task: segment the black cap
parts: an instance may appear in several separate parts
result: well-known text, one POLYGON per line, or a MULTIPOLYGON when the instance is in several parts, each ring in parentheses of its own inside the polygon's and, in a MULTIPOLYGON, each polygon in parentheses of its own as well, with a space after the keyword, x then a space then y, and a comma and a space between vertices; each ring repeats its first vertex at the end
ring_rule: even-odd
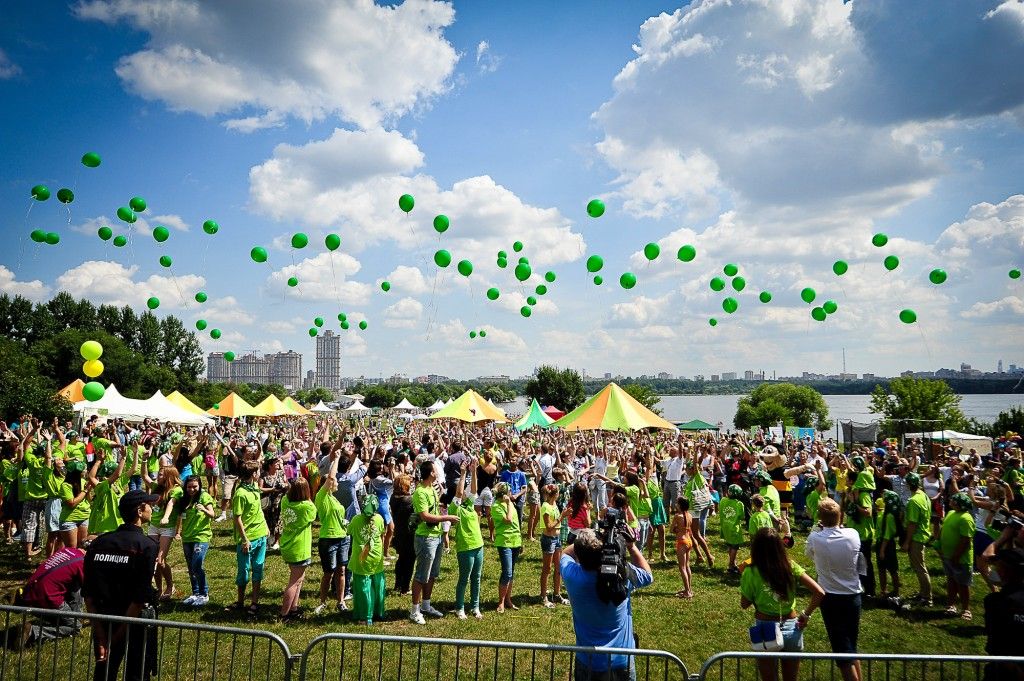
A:
POLYGON ((1018 572, 1024 572, 1024 549, 1016 548, 1004 549, 997 552, 994 558, 997 561, 1005 563, 1018 572))
POLYGON ((118 506, 120 515, 124 518, 130 515, 134 516, 137 507, 144 503, 153 504, 159 500, 159 496, 148 494, 140 490, 133 490, 123 495, 119 501, 118 506))

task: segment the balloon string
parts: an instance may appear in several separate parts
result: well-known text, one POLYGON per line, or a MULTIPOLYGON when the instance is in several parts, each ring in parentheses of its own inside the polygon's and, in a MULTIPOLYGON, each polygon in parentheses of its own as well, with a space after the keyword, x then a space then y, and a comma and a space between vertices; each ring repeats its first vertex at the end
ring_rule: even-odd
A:
POLYGON ((930 361, 932 360, 932 356, 930 350, 926 337, 920 324, 918 324, 918 329, 930 361))
POLYGON ((175 274, 171 271, 170 273, 173 280, 178 291, 183 307, 187 309, 189 308, 189 304, 183 294, 175 274))
POLYGON ((337 282, 334 263, 333 260, 333 251, 328 251, 332 274, 332 278, 334 290, 335 298, 340 304, 340 295, 339 295, 337 282))

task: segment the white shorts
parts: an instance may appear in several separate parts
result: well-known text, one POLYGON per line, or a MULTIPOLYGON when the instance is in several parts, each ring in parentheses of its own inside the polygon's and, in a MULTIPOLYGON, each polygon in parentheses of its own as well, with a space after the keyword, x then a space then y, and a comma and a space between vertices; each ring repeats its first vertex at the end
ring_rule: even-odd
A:
POLYGON ((493 504, 493 495, 490 487, 486 487, 480 491, 474 503, 474 507, 479 507, 490 508, 493 504))
POLYGON ((151 525, 148 532, 148 536, 169 537, 173 538, 176 534, 176 526, 171 526, 164 528, 158 527, 160 526, 151 525))

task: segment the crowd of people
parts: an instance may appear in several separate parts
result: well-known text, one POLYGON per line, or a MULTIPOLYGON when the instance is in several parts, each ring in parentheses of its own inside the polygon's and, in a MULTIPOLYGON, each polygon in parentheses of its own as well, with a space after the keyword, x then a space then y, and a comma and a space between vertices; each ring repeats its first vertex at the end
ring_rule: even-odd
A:
MULTIPOLYGON (((204 560, 218 523, 229 523, 236 556, 236 599, 215 605, 244 614, 258 613, 270 554, 277 553, 288 575, 277 615, 285 624, 310 614, 301 604, 302 585, 315 557, 320 562, 320 583, 312 613, 343 612, 365 625, 383 618, 389 591, 409 599, 409 619, 419 625, 445 614, 434 596, 443 554, 454 550, 458 565, 453 608, 457 618, 484 618, 480 589, 484 564, 497 563, 500 573, 495 613, 519 609, 522 595, 537 590, 546 609, 571 604, 579 644, 632 646, 632 624, 612 610, 601 621, 579 595, 601 553, 600 522, 620 517, 629 590, 651 583, 650 560, 668 561, 667 538, 673 540, 680 599, 696 598, 691 569, 700 563, 739 576, 740 606, 755 610, 750 644, 765 651, 802 651, 802 631, 820 607, 834 652, 855 652, 863 597, 900 609, 929 609, 937 596, 925 558, 930 549, 940 553, 946 582, 945 613, 970 621, 974 573, 988 588, 985 618, 1002 624, 1004 637, 990 636, 990 653, 1009 654, 1024 610, 1024 484, 1019 437, 1002 442, 987 456, 912 441, 900 447, 894 441, 842 450, 832 441, 752 434, 533 431, 522 434, 507 426, 393 420, 386 416, 354 422, 335 418, 234 421, 198 428, 94 417, 78 427, 26 417, 0 425, 3 532, 8 542, 21 541, 27 561, 43 561, 24 590, 22 602, 55 609, 80 609, 79 587, 91 612, 131 615, 180 596, 187 607, 212 605, 204 560), (153 575, 133 596, 110 588, 125 566, 115 558, 124 543, 146 548, 131 555, 153 575), (537 541, 543 557, 539 585, 524 585, 515 574, 524 543, 537 541), (811 531, 806 548, 816 567, 814 578, 789 557, 796 528, 811 531), (716 557, 707 538, 712 514, 727 552, 716 557), (898 572, 907 560, 917 580, 916 594, 908 596, 898 572), (172 550, 184 552, 188 587, 169 565, 172 550), (811 595, 804 609, 796 606, 801 589, 811 595)), ((74 621, 25 632, 38 640, 74 632, 74 621)), ((844 678, 859 679, 859 666, 842 664, 844 678)), ((761 661, 765 678, 774 678, 775 663, 761 661)), ((784 678, 795 678, 796 661, 783 665, 784 678)))

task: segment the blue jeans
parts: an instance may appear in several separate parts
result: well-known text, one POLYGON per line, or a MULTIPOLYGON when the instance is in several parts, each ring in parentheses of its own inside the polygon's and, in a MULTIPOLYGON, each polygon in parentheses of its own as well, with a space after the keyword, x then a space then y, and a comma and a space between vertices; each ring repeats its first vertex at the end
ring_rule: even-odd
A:
POLYGON ((456 588, 455 607, 457 611, 464 609, 465 593, 468 583, 471 588, 471 605, 474 610, 478 610, 480 602, 480 589, 484 551, 482 546, 475 549, 458 552, 457 556, 459 568, 459 574, 456 588))
POLYGON ((130 477, 128 484, 128 491, 134 491, 143 490, 143 483, 141 475, 134 475, 130 477))
POLYGON ((184 554, 189 574, 193 595, 197 595, 208 596, 208 587, 204 565, 205 557, 209 547, 209 543, 205 542, 184 542, 183 545, 184 554))
POLYGON ((521 547, 512 548, 504 547, 497 547, 501 566, 501 572, 499 582, 502 586, 506 585, 513 581, 515 563, 518 559, 522 549, 521 547))

